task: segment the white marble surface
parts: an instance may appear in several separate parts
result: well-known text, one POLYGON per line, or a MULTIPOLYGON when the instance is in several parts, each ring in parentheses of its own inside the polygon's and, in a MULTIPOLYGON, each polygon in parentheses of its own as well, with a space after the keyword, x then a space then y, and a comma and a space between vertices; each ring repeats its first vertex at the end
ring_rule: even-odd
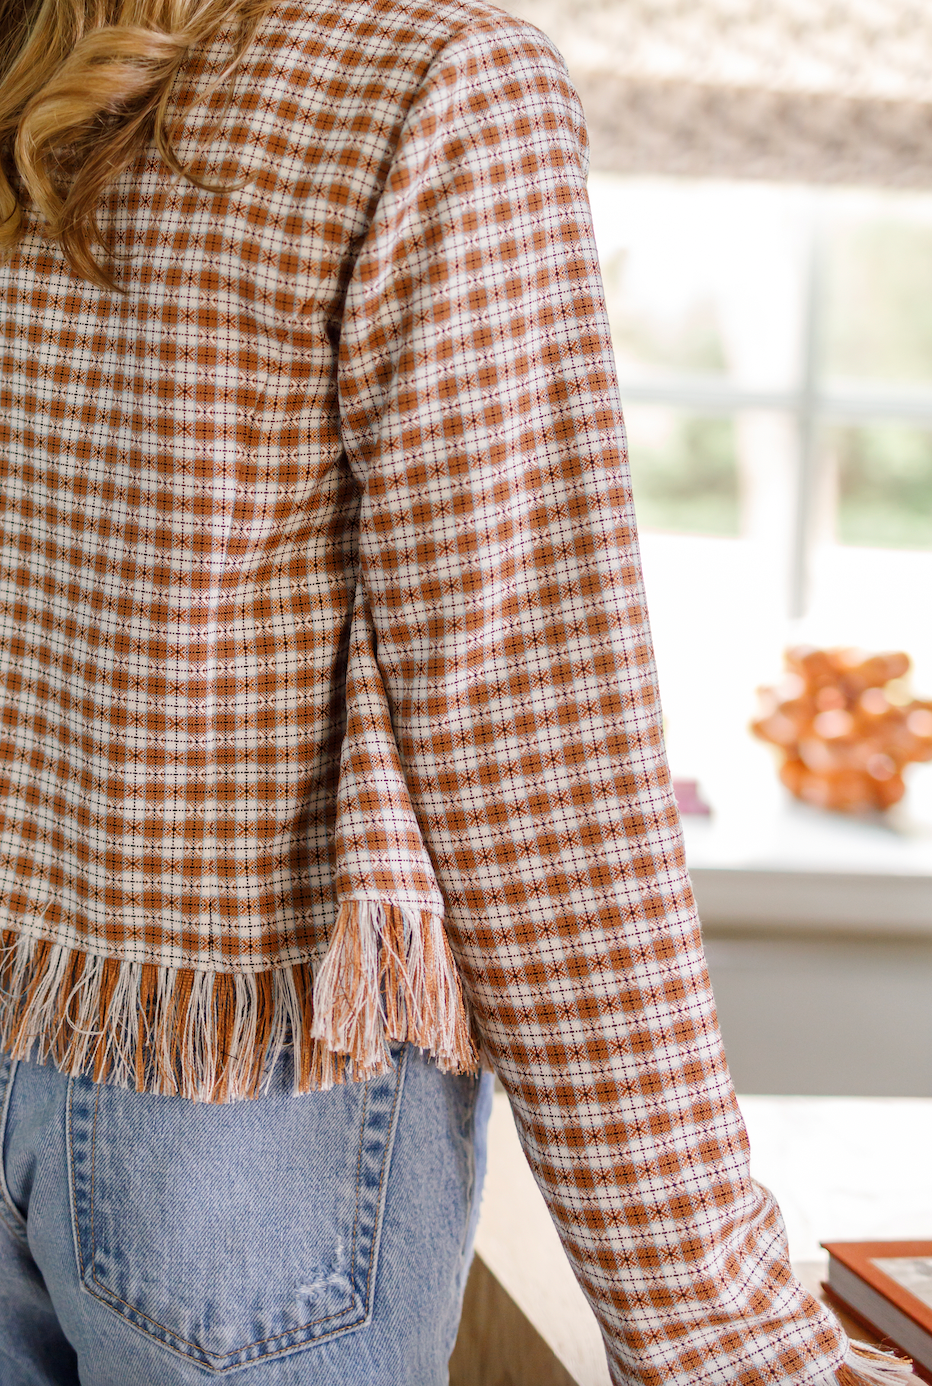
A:
MULTIPOLYGON (((751 1171, 777 1195, 786 1224, 791 1257, 807 1285, 816 1292, 826 1264, 821 1240, 932 1239, 932 1181, 929 1174, 929 1153, 932 1149, 932 1099, 897 1099, 743 1096, 739 1100, 751 1139, 751 1171)), ((495 1097, 490 1133, 490 1160, 476 1245, 477 1252, 580 1386, 608 1386, 609 1378, 597 1324, 574 1278, 545 1205, 521 1151, 507 1099, 501 1091, 495 1097)))
MULTIPOLYGON (((929 1153, 932 1148, 932 1099, 886 1099, 740 1096, 739 1100, 750 1135, 752 1173, 776 1193, 786 1223, 791 1257, 809 1287, 817 1291, 826 1260, 820 1241, 932 1237, 932 1180, 929 1176, 929 1153)), ((572 1274, 552 1222, 521 1151, 506 1096, 497 1093, 490 1131, 490 1159, 476 1246, 476 1251, 580 1386, 608 1386, 609 1378, 597 1324, 572 1274)))
POLYGON ((932 1099, 740 1096, 740 1103, 750 1135, 752 1173, 775 1192, 785 1218, 792 1260, 807 1263, 825 1262, 819 1243, 828 1240, 932 1239, 932 1178, 929 1171, 932 1148, 932 1099))

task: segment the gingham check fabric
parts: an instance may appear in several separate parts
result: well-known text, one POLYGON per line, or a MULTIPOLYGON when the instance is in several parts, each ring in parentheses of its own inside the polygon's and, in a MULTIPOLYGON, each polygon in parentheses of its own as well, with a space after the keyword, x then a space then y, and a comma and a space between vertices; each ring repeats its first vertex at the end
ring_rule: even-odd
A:
MULTIPOLYGON (((322 960, 340 901, 442 913, 478 1036, 509 1091, 525 1150, 574 1266, 603 1326, 615 1383, 736 1386, 833 1381, 847 1345, 837 1325, 793 1279, 777 1206, 749 1176, 746 1138, 724 1061, 665 761, 613 364, 585 188, 586 142, 581 112, 560 60, 542 35, 479 1, 326 0, 271 10, 228 98, 204 92, 227 52, 224 41, 190 59, 173 99, 177 151, 221 193, 172 177, 154 154, 117 182, 102 211, 120 293, 79 282, 35 227, 0 272, 3 330, 0 414, 2 909, 9 955, 28 949, 30 966, 5 972, 7 1016, 41 1015, 67 1032, 72 1003, 93 985, 103 1036, 174 984, 177 1023, 195 1029, 204 977, 242 981, 255 1015, 308 1010, 307 976, 322 960)), ((94 1057, 71 1042, 63 1057, 77 1069, 94 1057)))

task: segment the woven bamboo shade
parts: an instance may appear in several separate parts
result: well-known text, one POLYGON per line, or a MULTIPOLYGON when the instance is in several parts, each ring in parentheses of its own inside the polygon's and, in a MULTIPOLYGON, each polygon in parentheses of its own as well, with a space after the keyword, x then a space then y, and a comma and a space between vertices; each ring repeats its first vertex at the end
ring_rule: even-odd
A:
POLYGON ((642 0, 505 0, 503 7, 544 29, 564 55, 585 106, 592 140, 594 168, 623 172, 855 183, 907 187, 932 187, 932 4, 927 0, 642 0))

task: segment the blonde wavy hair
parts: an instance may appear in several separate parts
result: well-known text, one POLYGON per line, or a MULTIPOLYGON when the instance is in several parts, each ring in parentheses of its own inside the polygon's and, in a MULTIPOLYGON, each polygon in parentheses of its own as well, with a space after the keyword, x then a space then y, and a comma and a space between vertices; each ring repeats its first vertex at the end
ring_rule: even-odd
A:
POLYGON ((0 256, 14 250, 23 232, 23 213, 27 205, 41 216, 46 236, 58 242, 75 273, 104 287, 114 287, 111 273, 96 258, 94 247, 103 245, 96 212, 106 187, 153 141, 169 168, 189 178, 172 149, 166 115, 172 82, 189 51, 224 30, 234 34, 230 59, 212 87, 226 79, 242 59, 273 0, 0 0, 0 256))

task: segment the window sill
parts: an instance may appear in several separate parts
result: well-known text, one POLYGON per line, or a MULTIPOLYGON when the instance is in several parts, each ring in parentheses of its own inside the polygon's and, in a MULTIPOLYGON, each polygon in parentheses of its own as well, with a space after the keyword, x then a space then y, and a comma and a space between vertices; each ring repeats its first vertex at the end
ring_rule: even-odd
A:
POLYGON ((825 813, 794 802, 781 793, 761 794, 759 803, 748 799, 708 819, 683 818, 687 860, 703 926, 708 932, 813 931, 932 938, 932 828, 905 808, 887 820, 866 821, 825 813))

